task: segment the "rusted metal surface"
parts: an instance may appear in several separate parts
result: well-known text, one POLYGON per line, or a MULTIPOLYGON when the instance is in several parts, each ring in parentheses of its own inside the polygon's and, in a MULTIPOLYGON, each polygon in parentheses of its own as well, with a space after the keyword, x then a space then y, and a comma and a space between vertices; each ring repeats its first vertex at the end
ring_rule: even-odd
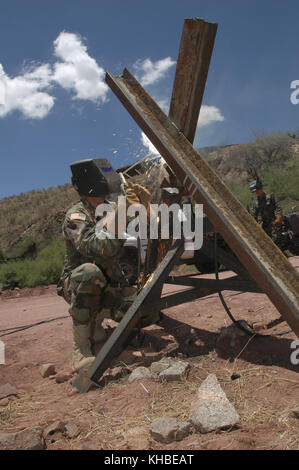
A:
POLYGON ((208 23, 201 19, 195 18, 190 19, 185 19, 183 29, 174 82, 170 106, 169 117, 183 133, 188 140, 192 143, 194 139, 195 133, 210 62, 217 30, 217 24, 208 23))
POLYGON ((204 205, 204 211, 215 228, 222 236, 263 292, 265 292, 295 333, 299 337, 299 275, 277 247, 234 196, 212 169, 200 156, 185 136, 176 127, 126 68, 122 77, 115 77, 109 73, 105 74, 107 83, 163 157, 181 182, 196 202, 204 205))

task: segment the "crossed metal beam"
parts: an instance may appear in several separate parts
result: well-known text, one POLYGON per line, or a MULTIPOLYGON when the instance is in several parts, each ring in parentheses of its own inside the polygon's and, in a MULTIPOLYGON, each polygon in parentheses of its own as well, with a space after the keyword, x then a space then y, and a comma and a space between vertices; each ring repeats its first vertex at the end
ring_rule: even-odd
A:
MULTIPOLYGON (((266 293, 293 331, 299 336, 299 275, 277 247, 236 199, 212 169, 192 146, 217 28, 217 25, 197 19, 186 19, 184 25, 169 115, 165 114, 126 68, 121 77, 116 77, 109 73, 105 74, 107 83, 143 131, 158 150, 177 177, 197 203, 204 204, 204 209, 216 231, 220 233, 238 258, 223 256, 227 261, 227 265, 242 276, 221 281, 176 279, 184 285, 193 286, 186 298, 186 293, 175 294, 169 302, 174 305, 207 295, 222 289, 234 289, 266 293)), ((179 259, 184 247, 183 241, 178 241, 168 252, 161 263, 147 282, 115 331, 105 344, 87 373, 78 375, 74 385, 80 392, 86 392, 100 377, 107 367, 117 348, 124 345, 132 329, 137 325, 143 311, 150 307, 148 302, 167 279, 174 262, 179 259)), ((163 307, 165 299, 159 299, 157 306, 163 307)), ((206 244, 206 251, 213 249, 206 244)))

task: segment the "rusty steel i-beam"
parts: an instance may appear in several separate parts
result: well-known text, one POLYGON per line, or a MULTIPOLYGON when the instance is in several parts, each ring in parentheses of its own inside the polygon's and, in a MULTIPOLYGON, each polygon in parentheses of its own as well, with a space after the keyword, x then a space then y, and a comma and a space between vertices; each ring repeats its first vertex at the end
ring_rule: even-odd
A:
POLYGON ((222 236, 263 292, 267 294, 269 298, 299 338, 299 275, 282 253, 230 191, 208 164, 203 160, 185 136, 160 108, 126 68, 121 77, 116 77, 109 73, 105 74, 107 83, 140 127, 160 153, 177 177, 197 203, 203 204, 204 210, 214 227, 222 236))
POLYGON ((213 49, 218 25, 213 23, 209 23, 200 18, 186 18, 184 23, 174 81, 171 100, 170 104, 169 117, 183 133, 188 140, 193 143, 206 82, 213 49))

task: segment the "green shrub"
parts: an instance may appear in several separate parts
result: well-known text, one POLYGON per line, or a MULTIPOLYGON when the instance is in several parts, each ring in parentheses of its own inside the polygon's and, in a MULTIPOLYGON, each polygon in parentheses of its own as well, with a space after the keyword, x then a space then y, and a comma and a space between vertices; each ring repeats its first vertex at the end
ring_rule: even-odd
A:
POLYGON ((28 236, 14 248, 11 258, 20 258, 26 256, 26 254, 35 250, 36 246, 36 241, 33 237, 29 236, 28 236))
POLYGON ((249 189, 249 184, 245 183, 240 183, 233 181, 229 181, 227 184, 230 189, 235 196, 245 208, 250 207, 251 207, 255 199, 255 195, 252 194, 249 189))
POLYGON ((263 179, 266 190, 274 194, 277 200, 278 200, 284 205, 292 201, 299 201, 299 161, 295 160, 287 164, 282 168, 277 168, 271 167, 266 170, 263 175, 263 179))
POLYGON ((61 239, 55 239, 39 253, 36 259, 32 260, 24 260, 12 261, 0 264, 0 282, 3 286, 4 289, 11 289, 17 287, 21 288, 26 287, 34 287, 40 285, 56 284, 60 277, 63 266, 65 251, 64 244, 61 239))

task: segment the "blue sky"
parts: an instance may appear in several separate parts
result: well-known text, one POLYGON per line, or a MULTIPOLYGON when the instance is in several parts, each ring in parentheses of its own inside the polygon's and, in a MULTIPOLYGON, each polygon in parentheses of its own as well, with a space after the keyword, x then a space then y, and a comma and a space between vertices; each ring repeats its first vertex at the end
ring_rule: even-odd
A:
POLYGON ((91 157, 108 158, 115 168, 134 162, 148 153, 148 147, 143 143, 140 130, 118 100, 104 83, 104 75, 107 70, 119 76, 125 66, 134 74, 167 113, 171 93, 184 18, 199 17, 219 24, 195 142, 197 146, 219 145, 246 142, 255 138, 253 133, 298 130, 299 106, 291 103, 291 82, 299 79, 299 37, 298 22, 299 4, 297 0, 238 0, 125 0, 81 0, 0 0, 0 101, 0 134, 1 150, 0 199, 34 189, 41 189, 60 185, 70 181, 69 164, 75 160, 91 157))

